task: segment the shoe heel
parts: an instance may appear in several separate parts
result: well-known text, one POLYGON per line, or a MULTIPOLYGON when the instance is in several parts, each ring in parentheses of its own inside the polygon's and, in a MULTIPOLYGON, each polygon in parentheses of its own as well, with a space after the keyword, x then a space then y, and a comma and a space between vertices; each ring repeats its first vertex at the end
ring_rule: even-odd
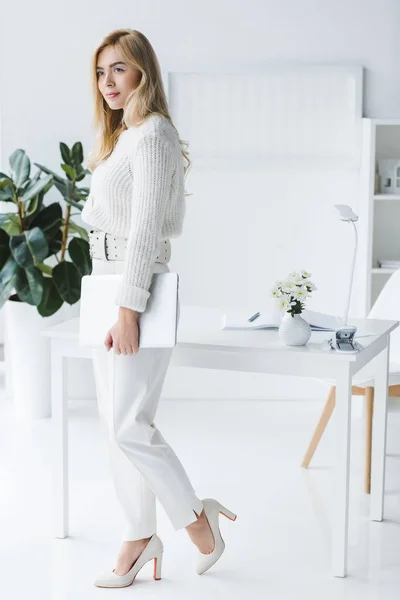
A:
POLYGON ((219 512, 223 514, 224 516, 233 521, 235 521, 237 517, 237 515, 229 510, 221 504, 219 504, 219 512))
POLYGON ((160 553, 158 556, 154 557, 154 571, 153 576, 155 580, 160 580, 161 578, 162 559, 163 553, 160 553))

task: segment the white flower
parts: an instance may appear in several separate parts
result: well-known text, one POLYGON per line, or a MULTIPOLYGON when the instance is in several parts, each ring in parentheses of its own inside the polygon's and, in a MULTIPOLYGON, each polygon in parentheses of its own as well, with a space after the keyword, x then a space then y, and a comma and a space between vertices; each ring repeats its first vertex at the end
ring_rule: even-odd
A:
POLYGON ((274 287, 270 292, 270 296, 274 298, 279 298, 283 295, 282 294, 280 290, 281 289, 274 287))
POLYGON ((283 286, 282 287, 282 291, 285 293, 291 293, 296 287, 294 282, 289 280, 285 281, 283 286))
POLYGON ((304 280, 302 276, 301 275, 297 275, 297 276, 293 278, 293 283, 296 285, 302 285, 304 284, 304 280))
POLYGON ((284 311, 288 311, 290 308, 290 303, 288 299, 283 297, 284 298, 281 298, 279 305, 281 310, 284 311))
POLYGON ((308 297, 310 294, 307 289, 306 289, 303 287, 299 287, 295 293, 295 298, 298 300, 302 300, 308 297))
POLYGON ((311 273, 308 272, 304 270, 301 270, 300 273, 303 278, 309 279, 311 277, 311 273))
POLYGON ((275 281, 274 285, 270 290, 270 295, 274 298, 278 300, 281 309, 290 312, 293 306, 299 307, 299 303, 303 309, 304 307, 304 303, 307 297, 311 296, 311 292, 318 288, 310 280, 311 273, 305 270, 293 271, 289 273, 286 279, 275 281))
POLYGON ((279 280, 275 281, 271 288, 271 291, 275 289, 279 289, 281 288, 283 283, 284 283, 284 280, 279 280))

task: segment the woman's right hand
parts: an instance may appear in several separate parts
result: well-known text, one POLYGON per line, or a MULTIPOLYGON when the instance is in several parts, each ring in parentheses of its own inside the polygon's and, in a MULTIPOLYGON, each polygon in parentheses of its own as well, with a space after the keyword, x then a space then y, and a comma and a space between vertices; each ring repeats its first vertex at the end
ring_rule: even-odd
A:
POLYGON ((139 349, 139 337, 138 312, 128 308, 120 307, 118 320, 107 333, 104 343, 108 351, 113 347, 116 354, 136 354, 139 349))

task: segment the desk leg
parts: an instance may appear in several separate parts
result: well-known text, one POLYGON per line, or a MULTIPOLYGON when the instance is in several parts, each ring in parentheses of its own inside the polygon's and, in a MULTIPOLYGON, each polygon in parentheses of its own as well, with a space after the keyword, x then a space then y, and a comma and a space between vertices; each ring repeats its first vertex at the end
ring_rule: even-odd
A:
POLYGON ((69 518, 68 475, 68 445, 67 396, 64 392, 66 383, 64 358, 62 352, 61 344, 56 340, 51 340, 51 389, 52 411, 53 449, 53 501, 54 535, 58 538, 64 538, 68 536, 69 518))
POLYGON ((332 571, 334 577, 345 577, 347 572, 348 528, 349 490, 350 445, 351 437, 351 402, 352 380, 349 364, 344 364, 343 369, 336 381, 336 404, 334 413, 335 433, 335 443, 333 505, 332 532, 332 571))
POLYGON ((385 471, 386 453, 387 421, 388 385, 389 355, 390 341, 388 335, 386 348, 377 355, 376 360, 375 390, 372 435, 371 481, 370 519, 376 521, 383 521, 384 503, 385 471))

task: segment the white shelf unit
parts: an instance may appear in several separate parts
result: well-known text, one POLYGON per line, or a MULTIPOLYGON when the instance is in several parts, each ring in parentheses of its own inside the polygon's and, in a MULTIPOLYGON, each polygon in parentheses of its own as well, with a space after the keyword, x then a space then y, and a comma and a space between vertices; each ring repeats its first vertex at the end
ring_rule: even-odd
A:
POLYGON ((372 274, 378 275, 376 274, 386 275, 390 275, 394 273, 396 269, 392 268, 381 268, 375 267, 377 268, 372 268, 372 274))
POLYGON ((360 225, 362 220, 366 237, 364 246, 366 250, 366 315, 371 309, 384 285, 396 269, 392 268, 378 268, 378 260, 400 260, 400 193, 382 193, 381 189, 375 190, 375 171, 376 161, 396 159, 400 162, 400 119, 371 119, 363 118, 363 154, 362 159, 361 184, 360 225))
POLYGON ((374 200, 379 201, 399 201, 400 199, 400 195, 392 194, 375 194, 374 196, 374 200))

